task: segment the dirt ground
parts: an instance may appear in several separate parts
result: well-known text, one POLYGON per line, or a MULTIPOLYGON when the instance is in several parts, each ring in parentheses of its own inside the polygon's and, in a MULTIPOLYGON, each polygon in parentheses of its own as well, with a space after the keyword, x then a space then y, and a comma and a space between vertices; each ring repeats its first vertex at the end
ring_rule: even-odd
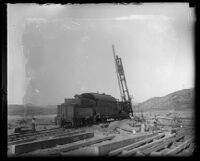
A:
MULTIPOLYGON (((99 132, 105 135, 111 134, 115 134, 119 133, 120 129, 118 128, 124 129, 129 131, 129 130, 133 129, 133 122, 129 119, 125 119, 127 120, 116 121, 106 124, 93 125, 92 127, 82 127, 84 128, 82 129, 86 128, 87 131, 93 131, 99 133, 99 132)), ((149 111, 145 112, 139 112, 135 113, 135 115, 141 117, 143 114, 143 117, 147 120, 149 120, 149 122, 151 125, 153 120, 155 117, 167 117, 172 118, 176 116, 176 117, 189 118, 194 118, 193 116, 193 112, 191 111, 149 111)), ((48 129, 56 127, 58 127, 59 126, 55 125, 54 119, 56 115, 37 115, 39 116, 34 116, 36 119, 36 128, 37 130, 48 129)), ((26 126, 30 128, 31 128, 31 122, 32 116, 27 116, 26 118, 26 122, 23 122, 23 116, 8 116, 8 132, 9 134, 13 132, 13 128, 15 128, 22 125, 22 126, 26 126)), ((137 131, 139 130, 138 127, 135 127, 136 132, 137 131)), ((167 123, 167 121, 164 121, 164 123, 167 123)))
MULTIPOLYGON (((75 128, 67 129, 65 130, 71 132, 71 131, 79 129, 80 130, 84 130, 88 132, 94 132, 94 138, 91 139, 98 139, 107 136, 115 136, 112 140, 108 140, 100 143, 98 143, 98 145, 105 144, 109 142, 112 142, 122 140, 125 138, 134 137, 132 136, 136 135, 141 132, 141 128, 140 123, 138 127, 138 125, 133 126, 134 124, 133 120, 129 119, 124 119, 124 120, 109 122, 111 123, 102 123, 84 127, 73 129, 75 128), (135 134, 134 135, 133 130, 135 130, 135 134)), ((155 117, 155 115, 158 117, 166 117, 172 118, 176 116, 187 118, 192 118, 192 114, 188 112, 179 112, 161 111, 158 111, 154 112, 143 112, 143 114, 139 113, 134 114, 138 116, 144 115, 143 116, 148 124, 153 127, 153 121, 155 117)), ((55 115, 49 115, 44 116, 35 116, 36 120, 36 128, 37 130, 54 128, 54 127, 58 127, 54 122, 55 115)), ((70 155, 74 156, 81 155, 81 156, 86 155, 84 156, 91 155, 95 155, 95 147, 94 149, 95 144, 90 146, 75 150, 67 152, 62 152, 58 155, 66 156, 65 155, 69 156, 70 155)), ((10 126, 14 127, 19 125, 19 121, 23 119, 23 117, 13 117, 13 116, 8 118, 8 122, 10 126)), ((59 146, 48 149, 43 150, 41 149, 30 153, 31 155, 35 154, 37 156, 41 154, 44 154, 44 151, 48 153, 48 150, 56 149, 60 147, 64 147, 69 145, 65 144, 67 145, 59 145, 59 146)), ((167 120, 163 121, 164 120, 160 120, 161 123, 170 125, 171 122, 167 120)), ((31 117, 28 117, 27 125, 31 126, 30 125, 31 121, 31 117)), ((165 126, 167 127, 157 127, 160 128, 170 130, 170 126, 165 126)), ((77 141, 79 142, 83 142, 88 140, 86 139, 87 140, 77 141)))
MULTIPOLYGON (((28 116, 24 119, 27 121, 23 122, 24 118, 23 116, 15 115, 11 115, 13 116, 8 116, 8 134, 10 134, 14 132, 14 128, 21 126, 24 126, 28 128, 31 128, 31 121, 33 117, 32 116, 28 116)), ((35 119, 36 117, 36 130, 40 130, 54 128, 58 126, 56 125, 55 124, 54 119, 56 115, 37 115, 39 116, 34 116, 35 119)))

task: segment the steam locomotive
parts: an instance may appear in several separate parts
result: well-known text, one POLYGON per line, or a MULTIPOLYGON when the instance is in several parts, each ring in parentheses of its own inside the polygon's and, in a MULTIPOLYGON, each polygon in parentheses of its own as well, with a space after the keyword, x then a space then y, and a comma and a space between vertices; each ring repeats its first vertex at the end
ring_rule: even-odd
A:
POLYGON ((61 127, 72 127, 83 126, 101 122, 104 122, 112 120, 117 120, 122 119, 129 118, 129 114, 131 110, 129 102, 121 102, 116 99, 110 95, 105 94, 93 93, 84 93, 79 95, 75 95, 74 98, 66 99, 65 99, 64 103, 58 105, 57 110, 57 115, 56 120, 57 124, 61 127))

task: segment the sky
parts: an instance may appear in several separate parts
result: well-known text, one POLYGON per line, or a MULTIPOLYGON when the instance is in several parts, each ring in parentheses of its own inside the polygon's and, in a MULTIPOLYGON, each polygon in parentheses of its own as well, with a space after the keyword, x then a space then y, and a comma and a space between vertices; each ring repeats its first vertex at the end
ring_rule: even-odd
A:
POLYGON ((8 14, 7 19, 8 24, 7 28, 8 36, 8 104, 24 104, 31 103, 37 105, 53 105, 62 103, 65 98, 72 98, 76 94, 80 94, 86 92, 96 92, 109 94, 119 99, 120 95, 112 50, 112 43, 115 47, 116 55, 122 58, 126 78, 129 91, 133 98, 133 102, 142 102, 152 97, 158 97, 163 96, 181 89, 194 88, 194 29, 195 19, 194 8, 189 8, 189 3, 145 3, 140 5, 128 4, 129 5, 115 4, 86 4, 62 5, 56 4, 52 5, 24 4, 8 4, 7 9, 8 14))

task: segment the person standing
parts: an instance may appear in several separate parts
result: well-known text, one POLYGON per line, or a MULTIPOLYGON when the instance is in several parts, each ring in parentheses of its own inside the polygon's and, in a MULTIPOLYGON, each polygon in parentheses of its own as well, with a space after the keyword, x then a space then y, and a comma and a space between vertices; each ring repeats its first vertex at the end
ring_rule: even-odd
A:
POLYGON ((35 131, 36 131, 36 129, 35 118, 32 118, 32 130, 35 131))
POLYGON ((133 115, 130 111, 129 116, 129 117, 132 121, 134 119, 133 115))
POLYGON ((60 127, 62 128, 64 126, 64 122, 63 117, 61 117, 60 122, 60 127))
POLYGON ((145 132, 145 127, 144 123, 141 123, 141 132, 145 132))

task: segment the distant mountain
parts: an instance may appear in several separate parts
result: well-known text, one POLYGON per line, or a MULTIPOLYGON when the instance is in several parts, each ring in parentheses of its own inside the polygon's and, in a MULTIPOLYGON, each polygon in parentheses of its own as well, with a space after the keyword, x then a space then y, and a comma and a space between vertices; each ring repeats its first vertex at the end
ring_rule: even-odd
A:
POLYGON ((22 105, 15 104, 12 104, 8 105, 8 115, 24 115, 24 111, 27 115, 47 115, 56 114, 57 112, 57 106, 55 105, 41 106, 37 106, 32 104, 22 105))
MULTIPOLYGON (((194 102, 194 89, 186 89, 178 91, 175 92, 162 97, 154 97, 144 102, 140 103, 133 103, 134 108, 136 108, 136 110, 175 110, 179 111, 180 110, 190 110, 193 108, 194 102)), ((37 106, 32 104, 22 105, 14 104, 10 104, 12 105, 8 105, 8 115, 24 115, 24 113, 25 111, 27 115, 47 115, 56 114, 57 112, 57 106, 55 105, 41 106, 37 106)))
POLYGON ((186 89, 180 90, 162 97, 154 97, 142 103, 139 103, 137 106, 136 104, 136 109, 143 110, 176 110, 178 111, 190 110, 193 108, 194 104, 194 90, 193 88, 191 89, 186 89))
POLYGON ((136 106, 140 103, 136 102, 132 102, 133 107, 134 106, 136 106))

